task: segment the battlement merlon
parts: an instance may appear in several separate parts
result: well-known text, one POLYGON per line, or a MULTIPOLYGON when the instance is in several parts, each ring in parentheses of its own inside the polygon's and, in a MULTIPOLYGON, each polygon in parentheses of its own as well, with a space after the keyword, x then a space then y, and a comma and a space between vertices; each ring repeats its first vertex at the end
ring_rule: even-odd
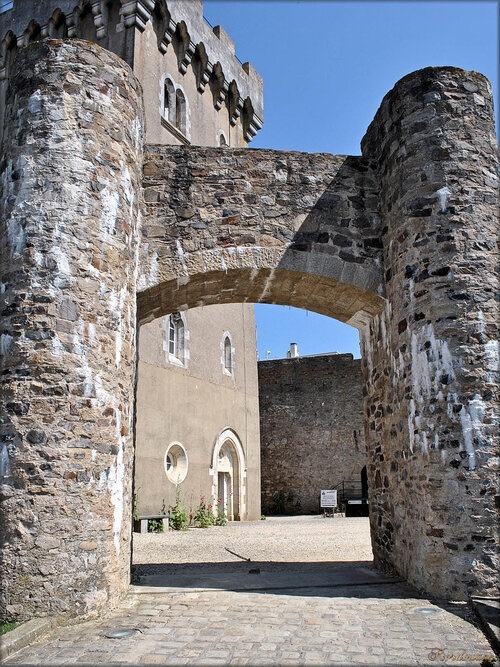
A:
POLYGON ((138 45, 137 34, 143 33, 149 21, 153 22, 155 14, 160 15, 161 31, 158 40, 158 50, 165 54, 175 35, 182 34, 184 49, 183 58, 179 59, 179 71, 184 74, 196 53, 203 59, 198 89, 202 93, 210 78, 217 74, 220 91, 219 97, 214 103, 217 109, 228 95, 231 99, 231 124, 235 123, 240 115, 245 117, 245 139, 249 142, 263 125, 263 80, 249 62, 241 64, 235 57, 234 43, 220 26, 210 27, 203 18, 203 6, 200 0, 116 0, 110 3, 105 0, 15 0, 13 8, 0 14, 0 38, 2 42, 0 53, 0 71, 4 71, 7 52, 14 41, 19 48, 39 39, 79 38, 94 42, 118 55, 133 67, 135 49, 138 45), (91 15, 93 29, 88 31, 88 20, 91 15), (87 14, 87 27, 83 18, 87 14))

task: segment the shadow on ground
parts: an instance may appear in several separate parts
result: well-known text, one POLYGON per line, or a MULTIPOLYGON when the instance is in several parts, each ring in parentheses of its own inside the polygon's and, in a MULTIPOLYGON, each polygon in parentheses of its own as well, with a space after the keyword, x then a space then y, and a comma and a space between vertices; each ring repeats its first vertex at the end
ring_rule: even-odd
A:
POLYGON ((341 562, 337 561, 305 562, 250 561, 250 562, 167 564, 134 565, 134 585, 139 587, 158 588, 209 590, 222 590, 272 593, 283 595, 319 595, 323 597, 346 596, 344 589, 348 587, 351 591, 348 596, 379 597, 399 597, 393 587, 404 584, 407 588, 403 595, 418 596, 415 590, 405 584, 402 579, 376 570, 371 561, 361 561, 341 562), (381 586, 387 587, 387 591, 382 591, 381 586))
POLYGON ((303 562, 265 561, 227 562, 169 564, 165 563, 134 565, 134 580, 131 590, 136 593, 153 593, 220 590, 268 595, 282 595, 308 597, 390 600, 416 600, 416 608, 424 611, 414 613, 428 615, 439 613, 442 609, 478 626, 478 620, 470 605, 464 602, 437 599, 416 590, 403 579, 377 570, 371 561, 333 561, 303 562))

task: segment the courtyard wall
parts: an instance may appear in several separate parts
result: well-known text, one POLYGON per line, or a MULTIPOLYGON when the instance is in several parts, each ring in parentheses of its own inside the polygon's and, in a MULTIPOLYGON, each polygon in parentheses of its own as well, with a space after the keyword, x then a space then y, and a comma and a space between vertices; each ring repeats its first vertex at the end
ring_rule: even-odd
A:
POLYGON ((360 359, 353 359, 353 354, 327 354, 284 359, 260 361, 258 365, 261 436, 261 483, 263 512, 275 513, 275 495, 281 491, 289 498, 285 511, 293 513, 315 513, 319 511, 319 490, 334 488, 344 480, 360 480, 361 470, 367 462, 363 422, 362 370, 360 359))

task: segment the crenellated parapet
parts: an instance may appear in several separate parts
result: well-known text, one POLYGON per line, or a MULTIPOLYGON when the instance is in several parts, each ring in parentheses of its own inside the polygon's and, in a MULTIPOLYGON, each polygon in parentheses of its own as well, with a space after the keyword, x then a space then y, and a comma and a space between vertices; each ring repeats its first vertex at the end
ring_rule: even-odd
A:
POLYGON ((234 44, 220 25, 212 28, 204 18, 202 3, 197 0, 88 0, 26 0, 21 3, 14 3, 14 7, 0 15, 0 82, 7 79, 13 51, 34 42, 45 39, 79 38, 94 42, 118 55, 134 68, 135 55, 140 47, 141 36, 150 22, 156 35, 158 52, 165 55, 169 49, 176 49, 179 74, 184 75, 191 66, 196 74, 198 92, 203 95, 209 83, 214 93, 213 106, 219 111, 225 103, 228 107, 231 127, 241 121, 244 140, 249 143, 263 125, 263 92, 262 79, 249 62, 242 63, 235 57, 234 44))

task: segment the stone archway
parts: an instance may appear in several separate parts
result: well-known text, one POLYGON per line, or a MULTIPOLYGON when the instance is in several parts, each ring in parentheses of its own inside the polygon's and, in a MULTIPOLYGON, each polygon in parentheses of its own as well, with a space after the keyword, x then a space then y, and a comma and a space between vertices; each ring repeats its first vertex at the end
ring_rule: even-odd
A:
POLYGON ((451 68, 429 68, 406 76, 387 94, 362 143, 362 157, 225 149, 146 147, 142 182, 142 105, 138 83, 124 62, 91 44, 75 40, 34 43, 17 54, 5 112, 5 158, 2 164, 1 238, 2 461, 2 596, 9 616, 88 613, 106 605, 128 588, 129 572, 136 306, 139 322, 201 304, 245 301, 280 303, 309 308, 359 327, 362 343, 372 536, 376 565, 394 570, 428 593, 454 598, 493 591, 497 578, 495 550, 496 448, 495 406, 498 368, 495 291, 496 189, 497 152, 489 81, 477 73, 451 68), (142 195, 147 205, 142 217, 142 195))

